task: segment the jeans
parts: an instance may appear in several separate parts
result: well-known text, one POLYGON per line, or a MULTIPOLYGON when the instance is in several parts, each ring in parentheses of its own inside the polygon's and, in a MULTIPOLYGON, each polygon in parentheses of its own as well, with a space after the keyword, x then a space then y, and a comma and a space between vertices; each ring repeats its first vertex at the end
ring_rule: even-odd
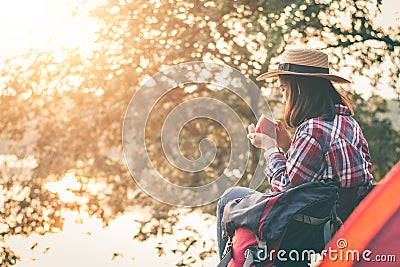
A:
POLYGON ((220 198, 217 205, 217 238, 219 254, 220 259, 222 259, 222 255, 227 242, 227 238, 226 237, 222 232, 222 220, 224 208, 227 203, 231 200, 244 197, 258 192, 254 190, 249 188, 243 187, 233 187, 227 189, 220 198))

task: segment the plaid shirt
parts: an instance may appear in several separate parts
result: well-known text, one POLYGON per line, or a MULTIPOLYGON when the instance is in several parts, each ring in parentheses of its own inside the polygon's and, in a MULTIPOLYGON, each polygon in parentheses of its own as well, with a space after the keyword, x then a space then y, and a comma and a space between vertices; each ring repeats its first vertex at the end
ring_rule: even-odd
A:
POLYGON ((333 121, 329 121, 325 120, 321 117, 309 119, 301 124, 296 131, 290 147, 285 155, 276 153, 267 158, 267 166, 264 172, 267 176, 272 186, 272 191, 284 191, 292 187, 311 181, 330 179, 340 184, 341 187, 355 187, 367 184, 371 182, 373 178, 371 170, 370 156, 367 143, 358 124, 350 115, 350 111, 346 106, 340 105, 336 105, 336 115, 333 121))

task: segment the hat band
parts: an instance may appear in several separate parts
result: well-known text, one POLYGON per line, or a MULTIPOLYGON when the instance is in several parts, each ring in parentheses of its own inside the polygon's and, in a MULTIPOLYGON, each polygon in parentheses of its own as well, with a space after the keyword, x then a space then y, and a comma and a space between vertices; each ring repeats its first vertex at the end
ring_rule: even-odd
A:
POLYGON ((329 74, 329 68, 325 68, 310 66, 301 65, 289 63, 283 63, 278 65, 278 70, 289 71, 300 73, 318 73, 329 74))

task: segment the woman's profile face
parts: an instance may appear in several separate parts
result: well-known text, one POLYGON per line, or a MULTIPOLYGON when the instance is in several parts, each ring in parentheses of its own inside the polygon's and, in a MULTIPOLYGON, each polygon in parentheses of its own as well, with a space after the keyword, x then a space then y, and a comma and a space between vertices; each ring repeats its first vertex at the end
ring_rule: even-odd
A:
POLYGON ((291 86, 280 77, 279 78, 279 88, 281 89, 283 97, 282 95, 282 103, 285 104, 286 104, 286 102, 289 96, 289 86, 291 86))

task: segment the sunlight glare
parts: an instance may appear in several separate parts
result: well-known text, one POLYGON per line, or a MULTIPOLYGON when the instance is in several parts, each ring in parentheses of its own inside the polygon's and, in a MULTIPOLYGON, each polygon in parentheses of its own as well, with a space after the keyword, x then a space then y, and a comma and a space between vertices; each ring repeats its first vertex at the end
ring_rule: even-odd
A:
POLYGON ((95 37, 95 33, 98 28, 98 24, 93 18, 89 17, 89 11, 97 5, 105 2, 105 0, 93 0, 89 1, 79 0, 72 1, 58 0, 12 0, 8 1, 0 1, 0 32, 3 41, 0 45, 0 60, 10 57, 33 48, 43 50, 52 50, 57 47, 73 48, 78 47, 82 54, 89 53, 95 46, 94 41, 95 37))
POLYGON ((77 201, 77 198, 73 191, 74 190, 79 190, 81 187, 81 183, 79 183, 74 173, 70 172, 67 172, 61 180, 56 182, 49 182, 43 187, 51 192, 59 195, 60 200, 66 203, 69 203, 77 201))

